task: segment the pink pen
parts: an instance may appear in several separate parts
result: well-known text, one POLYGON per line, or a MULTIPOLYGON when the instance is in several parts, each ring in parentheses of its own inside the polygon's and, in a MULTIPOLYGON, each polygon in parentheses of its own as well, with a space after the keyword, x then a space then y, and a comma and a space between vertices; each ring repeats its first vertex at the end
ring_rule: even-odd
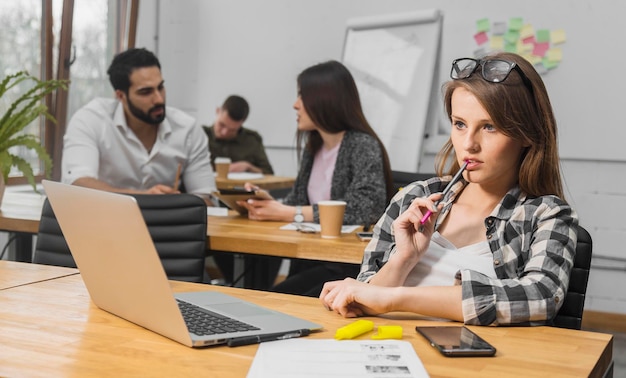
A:
MULTIPOLYGON (((463 165, 461 166, 459 170, 445 188, 443 192, 441 199, 434 203, 436 208, 441 201, 451 189, 452 187, 462 176, 463 171, 465 170, 469 162, 470 161, 465 161, 463 165)), ((420 225, 418 231, 422 232, 424 228, 424 225, 428 220, 432 214, 432 210, 428 210, 420 221, 420 225)))

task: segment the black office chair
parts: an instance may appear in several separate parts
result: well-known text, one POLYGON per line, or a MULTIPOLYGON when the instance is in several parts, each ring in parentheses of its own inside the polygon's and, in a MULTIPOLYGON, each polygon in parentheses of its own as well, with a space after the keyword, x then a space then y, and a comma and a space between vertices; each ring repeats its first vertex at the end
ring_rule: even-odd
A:
MULTIPOLYGON (((205 201, 197 196, 190 194, 179 194, 175 195, 133 195, 137 201, 167 275, 169 279, 194 282, 203 282, 205 275, 205 267, 207 228, 207 214, 205 201)), ((43 207, 33 262, 41 264, 71 267, 77 267, 69 249, 47 198, 43 207)), ((88 217, 88 209, 84 212, 88 217)))
POLYGON ((571 274, 567 295, 563 304, 553 321, 553 325, 560 328, 581 329, 585 298, 592 258, 592 240, 590 235, 583 227, 579 226, 578 231, 576 253, 574 264, 571 274))
POLYGON ((394 193, 401 189, 403 187, 413 182, 425 180, 435 176, 437 176, 433 173, 421 173, 398 171, 392 171, 392 182, 393 180, 394 193))

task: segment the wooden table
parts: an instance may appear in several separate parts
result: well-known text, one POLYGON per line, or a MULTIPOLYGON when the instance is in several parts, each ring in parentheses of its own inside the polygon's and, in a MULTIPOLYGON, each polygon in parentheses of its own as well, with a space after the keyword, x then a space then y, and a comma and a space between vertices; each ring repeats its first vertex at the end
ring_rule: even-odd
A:
POLYGON ((209 216, 207 229, 208 245, 211 250, 282 257, 287 258, 307 259, 360 264, 362 260, 363 251, 367 243, 359 240, 355 233, 343 234, 339 239, 322 239, 319 234, 307 234, 296 231, 283 230, 279 229, 288 222, 253 221, 238 215, 234 212, 229 212, 229 216, 225 217, 209 216))
POLYGON ((78 269, 53 266, 42 265, 20 262, 0 260, 0 290, 4 290, 37 282, 49 280, 65 276, 79 274, 78 269))
POLYGON ((233 189, 234 187, 243 186, 247 181, 262 188, 268 190, 283 189, 287 189, 292 187, 296 179, 292 177, 288 177, 269 175, 264 175, 263 178, 246 180, 245 179, 241 180, 215 177, 217 189, 233 189))
MULTIPOLYGON (((199 349, 191 349, 99 309, 91 302, 80 275, 72 275, 0 291, 0 376, 178 376, 245 377, 259 345, 231 348, 222 346, 199 349)), ((529 377, 600 376, 612 366, 612 335, 547 327, 469 327, 499 349, 495 357, 473 358, 447 358, 442 356, 414 331, 415 325, 437 325, 443 322, 432 321, 412 314, 395 313, 382 317, 370 317, 376 325, 401 325, 403 329, 403 340, 410 342, 432 377, 495 377, 512 376, 529 377)), ((324 309, 317 299, 274 293, 171 281, 173 291, 215 290, 227 293, 273 309, 304 318, 323 325, 324 329, 308 338, 332 338, 336 329, 352 322, 324 309)), ((365 334, 359 339, 368 339, 372 334, 365 334)), ((16 265, 16 276, 23 269, 16 265)))

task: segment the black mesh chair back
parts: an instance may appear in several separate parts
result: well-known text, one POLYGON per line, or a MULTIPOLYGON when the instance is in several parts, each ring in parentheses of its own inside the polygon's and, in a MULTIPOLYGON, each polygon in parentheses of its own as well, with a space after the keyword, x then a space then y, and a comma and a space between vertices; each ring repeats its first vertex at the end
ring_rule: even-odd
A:
MULTIPOLYGON (((205 270, 207 218, 206 205, 203 199, 191 194, 179 194, 175 195, 133 195, 137 201, 166 273, 169 279, 194 282, 203 282, 205 270)), ((50 204, 46 198, 43 208, 33 262, 35 263, 71 267, 76 267, 50 204)))
POLYGON ((562 328, 577 329, 581 329, 585 298, 591 264, 592 254, 592 240, 590 235, 583 227, 579 226, 578 231, 576 253, 575 259, 570 278, 569 286, 567 295, 563 304, 553 321, 553 325, 562 328))

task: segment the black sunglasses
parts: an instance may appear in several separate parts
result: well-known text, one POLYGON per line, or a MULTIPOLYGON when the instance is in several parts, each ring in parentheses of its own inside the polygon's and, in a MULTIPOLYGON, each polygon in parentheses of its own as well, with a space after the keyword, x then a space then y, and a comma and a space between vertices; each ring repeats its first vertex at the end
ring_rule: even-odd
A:
POLYGON ((477 70, 479 66, 482 67, 480 72, 483 79, 489 82, 496 83, 502 82, 507 79, 512 70, 514 69, 518 72, 524 83, 531 92, 534 93, 531 82, 519 66, 515 62, 499 59, 495 59, 479 60, 471 58, 460 58, 453 61, 450 77, 455 80, 465 79, 469 77, 477 70))

